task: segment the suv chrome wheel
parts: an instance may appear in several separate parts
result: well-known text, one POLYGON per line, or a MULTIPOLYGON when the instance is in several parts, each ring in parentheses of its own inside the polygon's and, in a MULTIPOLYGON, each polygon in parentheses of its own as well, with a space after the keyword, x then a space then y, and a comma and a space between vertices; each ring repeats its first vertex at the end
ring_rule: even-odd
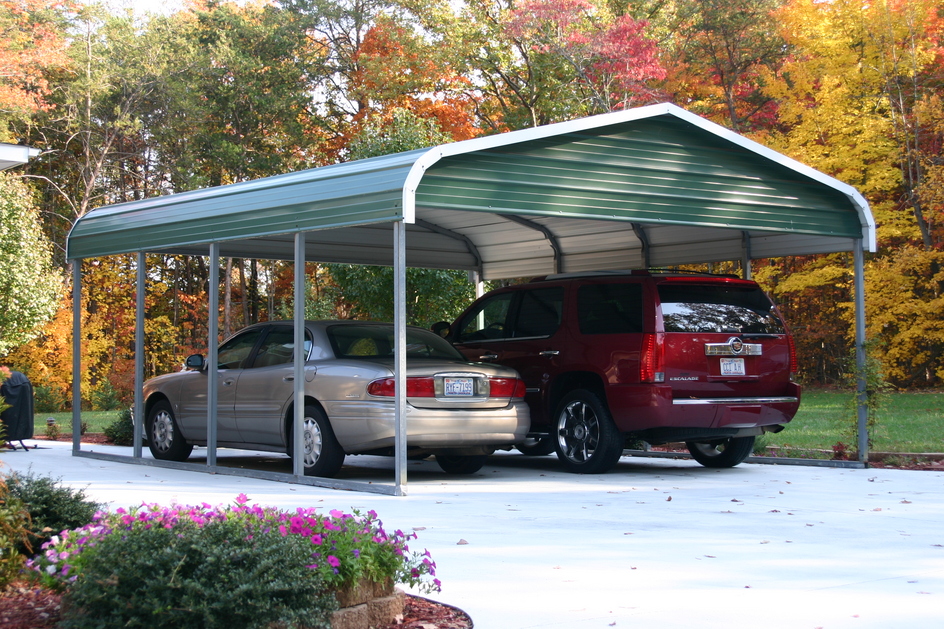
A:
POLYGON ((618 461, 622 453, 623 440, 613 421, 607 408, 593 392, 585 390, 574 390, 562 400, 557 414, 556 433, 556 446, 558 457, 568 470, 580 473, 601 473, 612 469, 618 461))

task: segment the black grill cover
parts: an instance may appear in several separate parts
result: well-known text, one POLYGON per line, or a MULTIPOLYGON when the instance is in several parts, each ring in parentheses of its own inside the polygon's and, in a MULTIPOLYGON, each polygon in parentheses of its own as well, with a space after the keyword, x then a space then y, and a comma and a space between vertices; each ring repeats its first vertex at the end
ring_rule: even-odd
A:
POLYGON ((23 373, 14 371, 9 379, 0 386, 0 395, 10 407, 0 414, 0 420, 6 425, 6 441, 16 441, 33 438, 34 406, 33 389, 31 383, 23 373))

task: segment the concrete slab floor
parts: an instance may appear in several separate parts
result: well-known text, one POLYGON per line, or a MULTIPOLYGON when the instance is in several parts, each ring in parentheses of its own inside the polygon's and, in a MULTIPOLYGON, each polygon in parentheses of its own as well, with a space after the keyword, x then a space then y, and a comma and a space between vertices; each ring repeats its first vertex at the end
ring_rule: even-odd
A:
MULTIPOLYGON (((55 477, 113 508, 149 502, 226 504, 243 492, 254 502, 283 508, 306 507, 376 510, 388 529, 417 530, 416 549, 430 549, 444 589, 432 597, 468 611, 478 629, 647 627, 672 628, 944 628, 944 473, 935 472, 746 464, 727 470, 708 470, 689 460, 624 457, 612 473, 582 477, 561 472, 554 456, 531 458, 505 452, 492 457, 481 471, 468 477, 445 475, 432 460, 409 462, 408 496, 395 497, 111 462, 72 456, 70 443, 26 441, 40 449, 0 454, 0 473, 17 470, 55 477)), ((350 457, 340 477, 391 483, 393 461, 376 457, 350 457)), ((289 473, 289 459, 221 449, 218 457, 254 457, 289 473)), ((83 450, 130 455, 131 448, 83 445, 83 450)))

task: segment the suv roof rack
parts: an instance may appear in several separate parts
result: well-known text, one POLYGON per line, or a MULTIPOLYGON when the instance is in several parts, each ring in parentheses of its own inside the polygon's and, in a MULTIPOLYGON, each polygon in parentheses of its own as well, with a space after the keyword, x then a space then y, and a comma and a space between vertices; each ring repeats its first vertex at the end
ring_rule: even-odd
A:
POLYGON ((712 273, 697 271, 660 268, 650 268, 648 269, 616 270, 605 270, 578 272, 562 273, 535 277, 530 280, 532 282, 594 277, 617 276, 655 276, 659 275, 666 276, 718 277, 741 279, 737 275, 712 273))

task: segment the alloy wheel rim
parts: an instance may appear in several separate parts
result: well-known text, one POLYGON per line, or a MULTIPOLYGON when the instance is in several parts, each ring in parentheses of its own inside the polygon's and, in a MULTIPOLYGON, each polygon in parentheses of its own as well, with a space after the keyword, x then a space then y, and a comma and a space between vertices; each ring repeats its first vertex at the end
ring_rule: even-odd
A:
POLYGON ((310 417, 305 417, 303 434, 304 438, 304 463, 306 467, 310 467, 314 465, 320 457, 323 445, 323 437, 320 426, 314 418, 310 417))
POLYGON ((581 401, 574 401, 566 406, 562 412, 558 422, 558 440, 565 457, 574 463, 583 463, 589 460, 598 446, 600 430, 598 417, 587 404, 581 401))
POLYGON ((173 423, 169 413, 165 411, 160 411, 155 417, 152 429, 152 439, 157 449, 162 452, 166 452, 170 447, 173 441, 173 423))

